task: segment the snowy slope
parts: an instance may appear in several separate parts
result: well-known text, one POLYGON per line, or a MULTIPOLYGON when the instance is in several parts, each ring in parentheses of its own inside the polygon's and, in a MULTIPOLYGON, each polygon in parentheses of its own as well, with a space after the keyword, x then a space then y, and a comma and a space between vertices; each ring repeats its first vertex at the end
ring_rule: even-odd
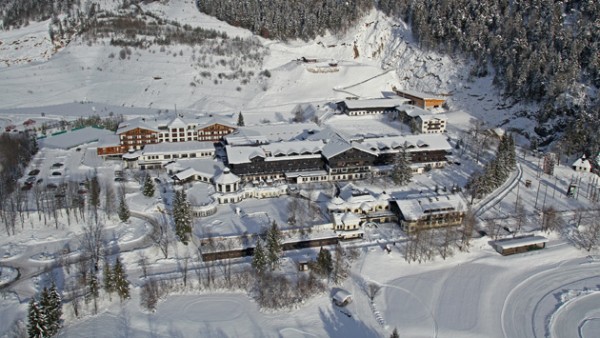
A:
MULTIPOLYGON (((354 96, 365 98, 381 96, 381 91, 390 91, 393 86, 439 94, 450 95, 448 104, 452 111, 485 118, 493 125, 500 125, 515 111, 522 108, 517 106, 506 109, 492 86, 490 77, 471 82, 468 77, 468 66, 464 60, 456 60, 420 49, 412 39, 410 29, 403 23, 374 11, 343 36, 327 35, 308 42, 300 41, 281 42, 261 39, 266 55, 261 65, 249 66, 245 69, 256 74, 267 68, 272 74, 270 78, 254 75, 245 85, 239 80, 220 80, 215 84, 217 73, 227 71, 216 64, 220 57, 206 54, 206 63, 215 65, 211 69, 199 68, 200 48, 181 45, 168 46, 163 49, 155 45, 147 49, 132 49, 131 55, 122 61, 119 57, 120 47, 110 46, 108 39, 99 39, 97 43, 91 43, 75 37, 68 46, 53 54, 53 46, 41 42, 30 48, 21 48, 1 55, 14 64, 0 69, 0 113, 8 115, 13 107, 40 107, 84 101, 102 105, 149 108, 152 115, 158 109, 189 109, 197 112, 262 113, 280 113, 286 116, 297 103, 311 102, 319 104, 354 96), (338 63, 338 72, 316 73, 310 71, 314 65, 296 62, 301 57, 314 58, 320 61, 319 65, 333 61, 338 63), (210 71, 212 76, 208 78, 200 76, 202 71, 210 71), (21 63, 16 61, 29 57, 33 62, 21 63)), ((226 32, 229 36, 250 37, 249 31, 231 26, 198 12, 190 0, 172 0, 168 2, 153 2, 141 7, 160 16, 196 27, 211 28, 226 32)), ((47 39, 47 22, 33 24, 21 30, 0 32, 4 48, 19 36, 34 36, 36 41, 47 39)), ((66 112, 77 116, 89 114, 88 109, 66 112)), ((101 8, 114 8, 114 2, 101 1, 101 8)), ((257 123, 261 118, 249 118, 257 123)))

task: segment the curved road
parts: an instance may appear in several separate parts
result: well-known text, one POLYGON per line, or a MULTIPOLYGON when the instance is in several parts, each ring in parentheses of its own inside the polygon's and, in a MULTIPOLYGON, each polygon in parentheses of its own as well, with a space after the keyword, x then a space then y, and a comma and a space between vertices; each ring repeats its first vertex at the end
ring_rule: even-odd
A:
MULTIPOLYGON (((504 302, 501 318, 502 324, 502 330, 505 337, 546 337, 550 335, 549 329, 547 324, 556 308, 561 304, 557 298, 566 291, 570 290, 595 289, 600 283, 600 264, 582 259, 575 259, 558 264, 551 268, 532 274, 514 287, 509 293, 504 302)), ((574 337, 578 326, 562 329, 568 329, 570 333, 567 337, 574 337)))
MULTIPOLYGON (((59 266, 76 263, 81 259, 80 253, 76 250, 65 256, 46 260, 35 260, 31 258, 46 251, 46 246, 39 245, 37 246, 27 246, 24 252, 17 257, 0 262, 4 266, 14 268, 18 271, 18 275, 16 279, 0 287, 0 289, 4 289, 13 288, 21 282, 49 271, 59 266)), ((106 247, 109 253, 122 252, 129 252, 148 247, 153 244, 150 236, 155 229, 159 226, 156 219, 148 215, 139 212, 131 211, 130 216, 144 220, 148 225, 146 231, 141 237, 122 243, 115 241, 110 230, 104 232, 104 239, 106 243, 110 243, 106 247)), ((79 250, 80 241, 79 236, 75 238, 58 240, 52 243, 61 242, 60 246, 77 247, 79 250)))

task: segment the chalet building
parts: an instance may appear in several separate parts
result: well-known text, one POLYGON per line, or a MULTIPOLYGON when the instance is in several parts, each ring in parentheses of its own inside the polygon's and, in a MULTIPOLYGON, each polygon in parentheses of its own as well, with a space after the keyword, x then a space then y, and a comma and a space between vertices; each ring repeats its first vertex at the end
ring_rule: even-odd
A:
MULTIPOLYGON (((396 221, 397 217, 390 209, 390 201, 391 197, 384 192, 379 194, 359 189, 350 182, 340 189, 339 195, 333 198, 327 205, 328 210, 333 216, 349 213, 353 214, 360 219, 359 225, 369 222, 375 222, 380 223, 396 221)), ((338 228, 336 226, 335 217, 333 217, 334 223, 334 230, 349 230, 344 227, 338 228)))
POLYGON ((146 145, 151 144, 155 144, 159 142, 159 129, 146 122, 142 117, 134 120, 127 121, 120 124, 116 132, 119 137, 120 145, 127 151, 141 150, 146 145))
POLYGON ((445 133, 447 122, 447 118, 445 114, 437 114, 430 110, 423 109, 416 106, 408 105, 403 105, 396 107, 399 113, 399 117, 403 122, 416 128, 415 132, 424 134, 439 133, 445 133))
POLYGON ((377 153, 371 150, 360 143, 348 141, 339 138, 330 141, 323 147, 322 153, 325 169, 328 173, 331 180, 344 180, 361 179, 366 178, 377 158, 377 153))
POLYGON ((122 155, 127 150, 121 145, 119 135, 108 135, 98 140, 97 153, 98 155, 104 157, 118 157, 122 155))
POLYGON ((435 133, 442 133, 446 130, 447 118, 443 116, 427 115, 419 115, 416 119, 417 125, 420 133, 428 134, 435 133))
POLYGON ((228 145, 225 147, 227 159, 227 164, 231 169, 232 172, 241 177, 246 181, 261 181, 284 180, 286 173, 323 170, 323 163, 321 159, 321 151, 324 145, 322 141, 291 141, 289 142, 280 142, 250 147, 248 146, 234 146, 228 145))
POLYGON ((202 117, 191 119, 186 119, 181 117, 177 117, 169 121, 162 121, 158 123, 158 129, 160 130, 159 139, 160 142, 177 142, 196 141, 211 142, 215 143, 221 141, 225 135, 232 133, 238 127, 217 117, 202 117))
POLYGON ((198 141, 215 143, 223 140, 223 137, 235 131, 236 126, 221 119, 216 117, 200 117, 189 119, 178 116, 174 118, 161 120, 155 119, 138 118, 126 121, 121 123, 116 132, 119 138, 119 144, 106 144, 98 149, 98 155, 103 156, 107 156, 116 155, 117 150, 121 154, 141 150, 147 145, 152 145, 162 143, 174 143, 198 141))
POLYGON ((419 135, 413 135, 386 137, 366 139, 362 142, 362 145, 378 155, 374 163, 377 166, 390 166, 394 164, 396 155, 405 148, 408 155, 410 155, 410 160, 413 165, 414 172, 422 172, 426 167, 433 168, 443 168, 447 162, 447 156, 452 150, 451 146, 443 135, 435 134, 421 134, 419 135))
POLYGON ((458 195, 442 195, 440 196, 422 197, 403 200, 392 200, 391 205, 392 211, 397 215, 399 224, 404 231, 408 233, 414 233, 415 231, 428 229, 461 225, 465 214, 465 201, 458 195))
POLYGON ((395 112, 397 106, 406 104, 410 101, 409 99, 397 97, 398 98, 384 98, 376 99, 354 100, 345 100, 337 103, 337 107, 339 111, 350 116, 358 116, 382 114, 384 113, 395 112))
POLYGON ((408 104, 416 106, 424 109, 441 108, 447 99, 442 97, 410 90, 398 89, 394 87, 393 89, 398 96, 404 98, 409 99, 408 104))

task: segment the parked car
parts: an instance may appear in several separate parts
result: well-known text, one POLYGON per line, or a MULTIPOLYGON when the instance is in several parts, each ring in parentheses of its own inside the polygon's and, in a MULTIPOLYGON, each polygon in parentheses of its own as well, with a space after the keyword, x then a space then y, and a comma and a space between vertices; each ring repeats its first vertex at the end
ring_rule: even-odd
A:
POLYGON ((28 175, 33 176, 35 176, 39 174, 40 172, 40 170, 38 169, 33 169, 35 170, 31 170, 28 174, 28 175))
POLYGON ((54 163, 52 166, 52 168, 59 168, 63 166, 65 164, 61 163, 57 162, 58 163, 54 163))
POLYGON ((62 174, 62 173, 58 171, 53 171, 51 175, 54 176, 61 176, 62 174))

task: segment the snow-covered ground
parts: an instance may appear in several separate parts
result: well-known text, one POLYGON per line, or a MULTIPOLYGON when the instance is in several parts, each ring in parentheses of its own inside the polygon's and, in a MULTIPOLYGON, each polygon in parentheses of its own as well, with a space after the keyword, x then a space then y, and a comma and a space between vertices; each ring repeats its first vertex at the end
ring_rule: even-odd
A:
MULTIPOLYGON (((360 249, 361 257, 353 263, 351 276, 341 287, 351 291, 355 300, 343 311, 331 304, 329 291, 310 299, 294 309, 261 312, 256 302, 243 293, 185 291, 162 300, 153 314, 139 307, 140 268, 137 263, 142 253, 148 256, 154 276, 179 271, 178 256, 195 254, 192 247, 176 246, 167 259, 146 240, 152 226, 148 221, 164 208, 162 201, 142 196, 137 182, 127 182, 125 186, 133 218, 126 224, 104 216, 107 240, 120 249, 134 287, 132 299, 123 303, 103 301, 98 315, 76 319, 66 305, 63 337, 189 337, 387 337, 396 326, 403 337, 596 337, 600 331, 598 307, 599 262, 557 234, 548 235, 551 239, 547 249, 509 257, 499 256, 488 243, 489 237, 474 240, 469 252, 457 252, 451 258, 420 264, 406 262, 400 248, 405 235, 393 224, 365 230, 365 240, 344 245, 360 249), (362 289, 367 281, 382 285, 381 293, 372 304, 362 289), (381 246, 389 241, 395 244, 388 255, 381 246), (575 297, 560 297, 570 291, 575 297)), ((110 53, 119 54, 120 47, 110 46, 106 39, 90 45, 78 38, 55 52, 47 38, 48 22, 36 23, 15 31, 0 31, 0 127, 34 118, 37 122, 67 120, 92 114, 133 116, 162 114, 168 112, 214 113, 233 116, 242 110, 247 124, 290 121, 292 109, 299 103, 310 103, 325 111, 329 103, 349 97, 372 98, 395 86, 448 96, 448 136, 456 141, 473 117, 482 118, 488 125, 531 130, 532 122, 511 114, 526 107, 505 102, 491 84, 492 77, 469 79, 469 63, 419 49, 406 25, 374 11, 345 35, 320 37, 312 41, 279 42, 260 39, 266 52, 262 65, 252 71, 269 70, 272 76, 243 85, 236 81, 198 81, 197 48, 182 45, 165 48, 134 49, 129 59, 110 58, 110 53), (304 57, 338 61, 338 72, 314 73, 296 59, 304 57), (354 58, 354 42, 360 55, 354 58)), ((56 224, 44 225, 36 213, 28 213, 16 235, 0 237, 0 286, 11 283, 17 276, 17 266, 22 276, 0 300, 0 336, 9 333, 15 321, 25 318, 28 298, 36 294, 50 271, 66 246, 76 251, 83 224, 69 224, 63 215, 56 224)), ((576 174, 565 164, 556 168, 554 178, 538 174, 539 159, 531 154, 520 154, 520 169, 500 192, 481 203, 480 219, 498 218, 510 230, 518 194, 530 217, 521 231, 527 233, 539 231, 539 210, 550 204, 562 213, 566 223, 572 223, 570 210, 592 206, 588 193, 594 184, 589 174, 576 174), (577 198, 566 198, 567 185, 582 178, 577 198)), ((39 168, 43 184, 70 179, 80 181, 90 176, 95 167, 102 181, 112 182, 121 165, 96 158, 94 143, 77 150, 42 149, 27 170, 39 168), (54 163, 62 163, 59 175, 52 175, 54 163)), ((218 213, 199 222, 193 232, 200 238, 206 233, 221 235, 260 231, 274 220, 285 225, 287 198, 241 202, 239 216, 233 206, 219 206, 218 213)), ((437 187, 463 186, 476 165, 472 158, 453 155, 459 163, 415 177, 411 185, 398 190, 385 181, 357 182, 357 185, 399 197, 430 191, 437 187)), ((191 0, 170 0, 141 5, 146 9, 185 24, 226 31, 229 36, 251 37, 250 33, 197 12, 191 0)), ((324 122, 351 134, 395 134, 407 132, 407 127, 382 117, 331 116, 324 122)), ((114 2, 102 0, 103 6, 115 6, 114 2)))

